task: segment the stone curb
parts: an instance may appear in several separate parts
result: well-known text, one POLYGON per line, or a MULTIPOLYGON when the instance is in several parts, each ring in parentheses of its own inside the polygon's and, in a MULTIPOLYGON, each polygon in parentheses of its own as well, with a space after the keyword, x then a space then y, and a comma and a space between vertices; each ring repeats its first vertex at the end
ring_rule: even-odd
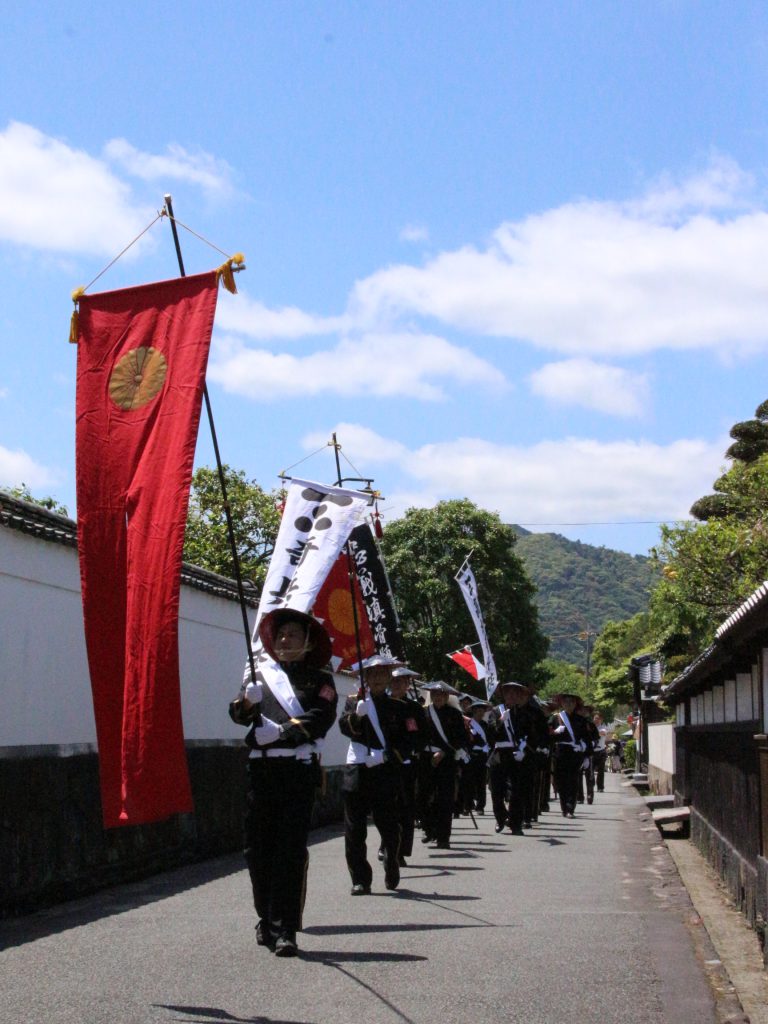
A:
MULTIPOLYGON (((665 843, 696 911, 708 933, 712 944, 743 1009, 741 1013, 726 1012, 723 1021, 753 1024, 768 1024, 768 975, 765 970, 758 939, 741 914, 729 903, 714 873, 694 845, 688 840, 668 837, 665 843)), ((727 993, 715 982, 716 994, 723 1010, 722 999, 727 993)))

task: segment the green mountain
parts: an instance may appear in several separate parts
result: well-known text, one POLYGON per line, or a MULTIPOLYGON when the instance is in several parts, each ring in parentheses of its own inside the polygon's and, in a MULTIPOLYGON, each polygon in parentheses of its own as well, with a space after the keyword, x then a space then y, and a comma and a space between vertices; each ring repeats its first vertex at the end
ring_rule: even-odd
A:
POLYGON ((550 637, 550 657, 583 665, 586 657, 586 639, 579 639, 579 634, 599 632, 607 621, 628 619, 638 612, 647 610, 650 589, 658 576, 649 558, 573 541, 555 533, 532 533, 518 526, 513 526, 518 535, 516 550, 538 590, 537 599, 542 630, 550 637))

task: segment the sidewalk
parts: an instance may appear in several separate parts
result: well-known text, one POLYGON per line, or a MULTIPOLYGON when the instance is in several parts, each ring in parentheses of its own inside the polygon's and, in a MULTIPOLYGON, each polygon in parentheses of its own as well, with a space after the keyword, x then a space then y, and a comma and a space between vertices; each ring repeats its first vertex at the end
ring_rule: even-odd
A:
POLYGON ((385 892, 380 864, 374 867, 374 893, 368 897, 350 898, 341 831, 333 828, 314 835, 301 958, 282 960, 255 945, 247 877, 237 856, 190 867, 1 925, 0 1020, 3 1024, 166 1024, 170 1022, 266 1024, 465 1024, 550 1024, 555 1021, 611 1024, 714 1024, 718 1020, 712 991, 689 930, 692 909, 680 882, 660 887, 658 863, 671 861, 653 826, 644 824, 641 799, 619 788, 619 776, 607 776, 608 790, 570 821, 552 811, 524 838, 495 834, 490 815, 479 818, 477 832, 467 818, 457 822, 451 851, 417 849, 396 893, 385 892))

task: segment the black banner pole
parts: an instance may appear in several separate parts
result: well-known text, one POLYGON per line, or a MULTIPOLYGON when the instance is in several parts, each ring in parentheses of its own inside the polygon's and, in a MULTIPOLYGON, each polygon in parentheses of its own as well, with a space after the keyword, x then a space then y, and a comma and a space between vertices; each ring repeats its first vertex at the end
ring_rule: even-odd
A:
MULTIPOLYGON (((353 624, 360 680, 360 691, 364 698, 365 690, 365 683, 360 632, 354 583, 355 570, 349 540, 345 546, 346 550, 349 586, 352 605, 353 624)), ((337 440, 336 434, 334 431, 331 443, 334 449, 337 474, 336 486, 342 486, 342 476, 339 455, 340 446, 337 440)))
MULTIPOLYGON (((204 381, 203 393, 212 439, 220 484, 236 583, 243 622, 248 659, 252 682, 256 679, 255 664, 240 564, 236 543, 233 523, 224 474, 207 386, 204 381)), ((164 201, 171 226, 181 278, 186 276, 176 224, 174 217, 171 194, 165 194, 164 201)), ((253 720, 259 725, 261 717, 257 710, 253 720)))

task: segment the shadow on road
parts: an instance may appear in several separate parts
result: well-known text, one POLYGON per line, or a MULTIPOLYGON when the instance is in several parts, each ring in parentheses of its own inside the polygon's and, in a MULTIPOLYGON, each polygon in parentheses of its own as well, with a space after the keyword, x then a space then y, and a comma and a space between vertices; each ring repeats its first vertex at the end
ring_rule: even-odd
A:
POLYGON ((66 902, 21 918, 0 921, 0 950, 15 947, 163 900, 245 870, 242 855, 236 854, 190 865, 152 876, 143 881, 125 883, 82 898, 66 902))
POLYGON ((298 954, 300 959, 307 961, 331 964, 336 964, 341 962, 356 963, 369 963, 374 962, 393 963, 426 961, 428 957, 419 955, 369 951, 362 952, 350 951, 325 951, 308 952, 301 949, 298 954))
POLYGON ((306 1021, 285 1020, 263 1016, 263 1015, 245 1018, 234 1015, 221 1008, 173 1005, 167 1004, 152 1004, 155 1008, 169 1010, 186 1016, 170 1018, 175 1021, 182 1021, 188 1024, 311 1024, 306 1021))
POLYGON ((331 935, 370 934, 389 932, 413 932, 447 930, 459 928, 496 927, 492 923, 483 922, 476 924, 403 923, 398 921, 386 924, 348 924, 312 926, 302 929, 305 934, 318 936, 331 935))

